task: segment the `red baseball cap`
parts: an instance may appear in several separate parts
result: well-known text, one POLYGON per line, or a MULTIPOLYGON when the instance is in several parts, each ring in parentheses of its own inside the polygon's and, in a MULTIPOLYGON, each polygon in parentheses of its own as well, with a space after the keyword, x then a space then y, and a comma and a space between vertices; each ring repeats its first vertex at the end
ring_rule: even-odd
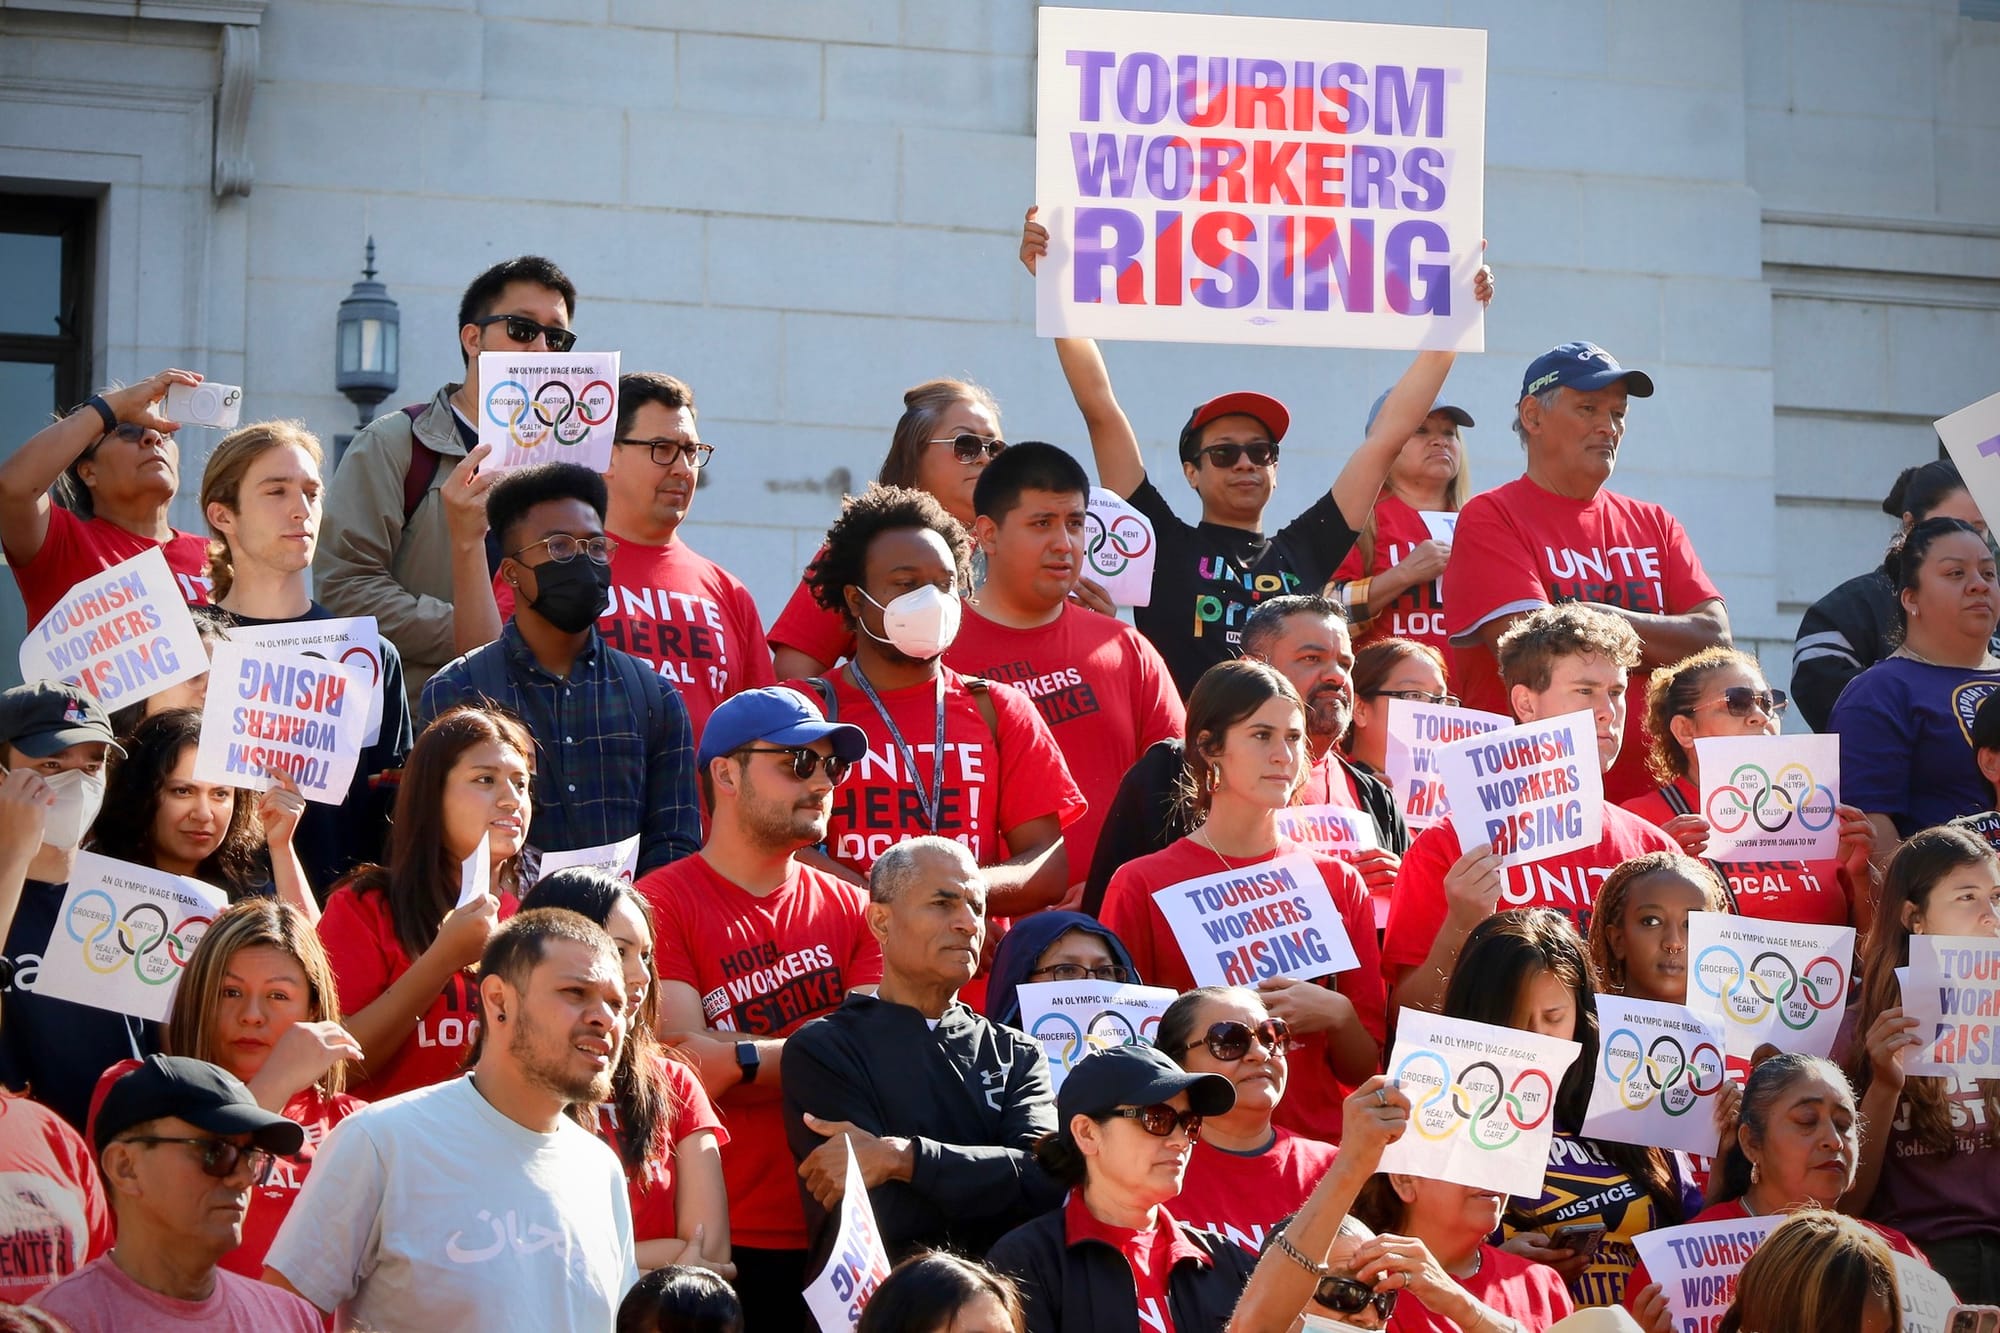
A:
POLYGON ((1268 430, 1274 443, 1282 440, 1289 428, 1289 412, 1279 401, 1266 395, 1247 391, 1222 394, 1198 406, 1181 433, 1180 454, 1184 463, 1193 461, 1194 447, 1200 431, 1208 424, 1227 415, 1247 415, 1256 420, 1268 430))

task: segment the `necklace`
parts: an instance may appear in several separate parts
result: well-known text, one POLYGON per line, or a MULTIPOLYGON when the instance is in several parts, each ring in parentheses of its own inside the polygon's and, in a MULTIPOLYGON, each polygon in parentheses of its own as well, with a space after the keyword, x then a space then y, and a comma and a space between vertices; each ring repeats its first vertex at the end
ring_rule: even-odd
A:
MULTIPOLYGON (((1233 871, 1243 868, 1232 863, 1214 844, 1205 824, 1191 835, 1192 840, 1204 846, 1216 856, 1226 871, 1233 871)), ((1275 854, 1277 848, 1274 846, 1271 852, 1252 853, 1250 857, 1245 858, 1246 864, 1263 857, 1275 854)))

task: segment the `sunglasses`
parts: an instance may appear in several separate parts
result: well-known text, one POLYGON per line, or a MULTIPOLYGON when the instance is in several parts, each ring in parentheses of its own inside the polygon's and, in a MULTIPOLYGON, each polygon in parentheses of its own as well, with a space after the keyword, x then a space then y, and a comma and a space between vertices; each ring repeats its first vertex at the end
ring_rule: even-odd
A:
POLYGON ((1282 1054, 1289 1049, 1289 1026, 1282 1018, 1270 1017, 1253 1027, 1239 1021, 1221 1021, 1211 1025, 1205 1036, 1189 1044, 1185 1049, 1190 1050, 1204 1045, 1215 1059, 1226 1061, 1241 1060, 1248 1052, 1253 1035, 1273 1055, 1282 1054))
POLYGON ((684 461, 693 469, 697 471, 704 467, 714 451, 713 445, 700 442, 687 442, 664 438, 656 439, 619 438, 614 440, 615 445, 623 447, 645 447, 649 449, 650 461, 659 466, 670 466, 679 461, 684 461))
POLYGON ((1789 698, 1785 691, 1777 689, 1756 691, 1746 687, 1726 687, 1721 698, 1706 706, 1713 706, 1719 703, 1732 717, 1745 718, 1751 714, 1753 707, 1772 717, 1781 716, 1789 707, 1789 698))
POLYGON ((1231 468, 1245 455, 1254 466, 1266 466, 1276 463, 1280 454, 1280 445, 1270 441, 1256 441, 1248 443, 1228 443, 1204 447, 1198 452, 1217 468, 1231 468))
POLYGON ((1365 697, 1387 697, 1450 707, 1457 707, 1462 702, 1458 696, 1447 693, 1433 694, 1425 691, 1412 689, 1389 690, 1385 689, 1371 692, 1365 697))
POLYGON ((149 1145, 166 1144, 186 1144, 200 1149, 200 1169, 210 1177, 224 1179, 233 1175, 244 1160, 249 1160, 253 1177, 259 1184, 265 1179, 275 1155, 269 1150, 254 1146, 245 1148, 227 1140, 210 1138, 153 1136, 133 1136, 116 1141, 149 1145))
POLYGON ((617 547, 615 541, 601 536, 581 540, 568 534, 556 534, 550 537, 528 544, 508 554, 515 558, 538 546, 545 546, 552 561, 558 564, 567 564, 581 553, 595 564, 608 565, 617 547))
POLYGON ((1336 1276, 1320 1279, 1315 1288, 1314 1299, 1320 1305, 1343 1315, 1355 1315, 1372 1305, 1384 1321, 1390 1318, 1397 1302, 1399 1291, 1376 1292, 1367 1284, 1353 1278, 1336 1276))
POLYGON ((1097 967, 1087 967, 1079 964, 1063 963, 1035 969, 1028 974, 1031 978, 1045 976, 1057 982, 1070 982, 1086 980, 1126 983, 1132 979, 1132 973, 1127 967, 1114 964, 1097 967))
POLYGON ((738 753, 786 755, 791 757, 791 772, 799 781, 810 780, 823 763, 830 781, 839 784, 850 767, 850 761, 837 755, 825 755, 807 748, 744 746, 738 753))
POLYGON ((996 458, 1009 446, 1005 440, 997 437, 986 437, 970 432, 962 432, 951 437, 935 438, 927 442, 933 444, 942 443, 951 444, 955 461, 969 466, 979 461, 982 456, 989 460, 996 458))
POLYGON ((568 352, 576 343, 576 334, 568 329, 544 325, 521 315, 492 315, 471 321, 473 325, 482 329, 496 323, 505 323, 508 338, 524 346, 531 344, 538 336, 546 339, 546 346, 552 352, 568 352))
POLYGON ((1147 1134, 1157 1137, 1167 1138, 1178 1128, 1182 1129, 1191 1142, 1198 1139, 1203 1120, 1202 1114, 1192 1110, 1177 1110, 1166 1102, 1142 1107, 1118 1107, 1107 1114, 1114 1117, 1136 1120, 1147 1134))

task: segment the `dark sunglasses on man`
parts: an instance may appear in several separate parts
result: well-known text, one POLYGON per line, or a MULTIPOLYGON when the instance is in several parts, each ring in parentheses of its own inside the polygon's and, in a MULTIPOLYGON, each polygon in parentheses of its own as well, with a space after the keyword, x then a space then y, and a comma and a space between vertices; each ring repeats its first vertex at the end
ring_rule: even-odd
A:
POLYGON ((1392 1315, 1399 1295, 1399 1291, 1376 1292, 1367 1284, 1351 1277, 1331 1276, 1319 1279, 1314 1294, 1315 1303, 1343 1315, 1355 1315, 1372 1305, 1385 1323, 1392 1315))
POLYGON ((490 315, 470 322, 481 330, 495 323, 505 323, 507 337, 524 347, 534 342, 538 336, 546 339, 546 345, 551 352, 568 352, 576 344, 576 334, 569 329, 545 325, 522 315, 490 315))
POLYGON ((214 1178, 226 1179, 233 1175, 244 1160, 249 1160, 253 1182, 260 1184, 265 1180, 274 1158, 274 1153, 260 1147, 243 1147, 224 1139, 214 1138, 133 1135, 114 1141, 146 1145, 183 1144, 198 1148, 202 1173, 214 1178))
POLYGON ((809 748, 744 746, 739 753, 784 755, 791 757, 790 772, 800 781, 810 780, 823 763, 830 781, 836 785, 841 782, 850 766, 849 761, 837 755, 825 755, 809 748))
POLYGON ((1203 447, 1199 452, 1212 466, 1222 469, 1234 467, 1240 458, 1247 456, 1252 465, 1263 467, 1276 463, 1280 454, 1280 445, 1270 441, 1254 441, 1245 443, 1227 443, 1203 447))
POLYGON ((980 461, 982 457, 989 461, 995 458, 1009 446, 1006 440, 996 437, 985 437, 972 432, 962 432, 950 437, 933 438, 928 443, 943 443, 951 445, 954 459, 961 464, 971 465, 980 461))
POLYGON ((1289 1028, 1285 1020, 1271 1016, 1253 1027, 1239 1021, 1227 1020, 1212 1024, 1205 1035, 1188 1044, 1187 1051, 1204 1045, 1215 1059, 1225 1061, 1239 1060, 1247 1055, 1253 1035, 1272 1055, 1283 1054, 1289 1047, 1289 1028))

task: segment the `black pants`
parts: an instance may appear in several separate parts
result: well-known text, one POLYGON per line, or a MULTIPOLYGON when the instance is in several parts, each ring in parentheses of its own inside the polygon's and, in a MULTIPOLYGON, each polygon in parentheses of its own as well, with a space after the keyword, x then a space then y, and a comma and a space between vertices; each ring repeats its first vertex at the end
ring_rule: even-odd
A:
POLYGON ((1971 1304, 2000 1304, 2000 1242, 1990 1235, 1975 1235, 1919 1244, 1937 1272, 1949 1282, 1960 1302, 1971 1304))
POLYGON ((815 1326, 802 1295, 806 1280, 806 1251, 762 1249, 734 1245, 730 1256, 737 1268, 736 1290, 743 1308, 745 1333, 811 1333, 815 1326))

